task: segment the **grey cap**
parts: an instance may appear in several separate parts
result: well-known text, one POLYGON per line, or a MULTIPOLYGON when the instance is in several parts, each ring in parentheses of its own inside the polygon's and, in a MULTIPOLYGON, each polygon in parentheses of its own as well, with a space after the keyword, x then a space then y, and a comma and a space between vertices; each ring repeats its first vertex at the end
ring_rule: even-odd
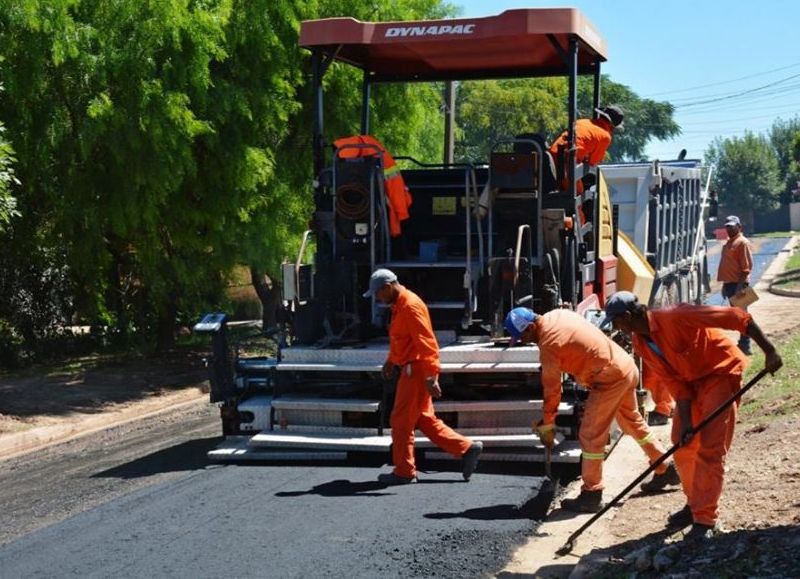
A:
POLYGON ((611 296, 606 302, 605 309, 605 317, 600 325, 601 328, 606 327, 612 323, 614 318, 625 312, 632 312, 639 303, 636 295, 628 291, 618 291, 611 296))
POLYGON ((727 217, 725 222, 725 226, 741 226, 741 222, 738 216, 732 215, 731 215, 727 217))
POLYGON ((397 281, 397 277, 391 270, 385 269, 377 269, 372 274, 369 281, 369 288, 363 295, 364 298, 372 297, 379 289, 386 285, 397 281))

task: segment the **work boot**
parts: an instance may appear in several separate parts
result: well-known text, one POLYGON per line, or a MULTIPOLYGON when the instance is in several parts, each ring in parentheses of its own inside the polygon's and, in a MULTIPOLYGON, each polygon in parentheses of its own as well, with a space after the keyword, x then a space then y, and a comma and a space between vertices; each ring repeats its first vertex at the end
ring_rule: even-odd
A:
POLYGON ((469 449, 464 454, 462 457, 462 472, 464 480, 468 482, 476 468, 483 448, 483 442, 477 441, 478 442, 473 442, 469 449))
POLYGON ((676 468, 674 462, 670 462, 665 471, 661 474, 654 474, 650 480, 643 483, 640 486, 641 491, 645 493, 652 493, 660 491, 666 487, 680 484, 680 478, 676 468))
POLYGON ((579 496, 574 499, 563 499, 561 502, 561 508, 572 512, 593 513, 598 512, 603 508, 602 497, 602 490, 592 491, 588 491, 582 490, 579 496))
POLYGON ((676 530, 685 528, 693 523, 693 516, 689 505, 687 504, 680 510, 669 515, 667 519, 667 528, 676 530))
POLYGON ((648 418, 647 422, 649 426, 659 426, 668 424, 670 418, 669 416, 656 411, 648 412, 648 418))
POLYGON ((707 525, 698 523, 694 523, 689 531, 684 536, 684 540, 691 541, 698 541, 710 539, 722 532, 721 526, 718 522, 713 525, 707 525))
POLYGON ((404 477, 397 475, 393 472, 389 473, 383 473, 378 476, 378 482, 382 483, 389 486, 404 485, 409 484, 413 484, 418 482, 416 477, 404 477))

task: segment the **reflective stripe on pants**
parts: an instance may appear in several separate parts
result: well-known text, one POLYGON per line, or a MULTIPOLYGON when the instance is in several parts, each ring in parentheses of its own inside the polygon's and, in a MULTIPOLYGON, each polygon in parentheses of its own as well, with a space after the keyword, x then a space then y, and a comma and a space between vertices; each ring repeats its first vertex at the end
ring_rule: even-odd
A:
MULTIPOLYGON (((639 380, 638 371, 634 370, 623 379, 611 384, 597 384, 591 389, 587 400, 582 423, 580 427, 579 438, 582 450, 582 467, 583 490, 591 491, 603 489, 602 475, 603 455, 607 443, 611 425, 615 418, 623 432, 633 437, 647 455, 651 463, 657 460, 665 451, 657 441, 652 440, 650 432, 644 420, 638 411, 635 390, 639 380)), ((666 465, 662 464, 655 472, 661 475, 666 469, 666 465)))

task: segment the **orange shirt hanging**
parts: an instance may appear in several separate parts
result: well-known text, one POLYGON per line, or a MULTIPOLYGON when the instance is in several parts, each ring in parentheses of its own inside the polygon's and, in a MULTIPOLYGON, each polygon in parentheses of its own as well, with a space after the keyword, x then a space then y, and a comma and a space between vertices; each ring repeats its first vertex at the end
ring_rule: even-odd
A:
MULTIPOLYGON (((384 187, 389 209, 389 224, 391 237, 398 237, 401 233, 401 222, 409 218, 409 208, 412 203, 412 197, 405 184, 402 176, 393 158, 384 147, 381 142, 369 135, 360 135, 337 139, 334 143, 335 147, 340 148, 346 145, 372 145, 381 151, 384 169, 384 187)), ((338 152, 339 158, 351 158, 377 156, 376 148, 370 147, 357 148, 349 147, 338 152)))

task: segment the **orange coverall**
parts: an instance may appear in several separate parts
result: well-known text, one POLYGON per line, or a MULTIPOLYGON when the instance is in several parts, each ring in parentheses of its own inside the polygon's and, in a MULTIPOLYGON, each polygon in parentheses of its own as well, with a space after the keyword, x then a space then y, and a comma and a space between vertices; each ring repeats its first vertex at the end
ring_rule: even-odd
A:
MULTIPOLYGON (((575 124, 576 163, 580 164, 586 160, 591 165, 596 165, 602 161, 612 141, 612 124, 606 119, 601 117, 597 119, 578 119, 575 124)), ((559 184, 560 190, 567 190, 569 186, 568 175, 569 153, 567 149, 568 132, 566 130, 551 146, 549 151, 557 165, 559 161, 560 149, 564 157, 560 166, 563 176, 559 184)), ((579 180, 576 184, 576 192, 583 193, 583 183, 579 180)))
MULTIPOLYGON (((341 138, 334 141, 334 146, 338 148, 348 145, 375 145, 382 153, 384 172, 384 185, 389 211, 389 224, 391 237, 398 237, 401 233, 401 222, 409 219, 409 208, 412 203, 412 198, 406 186, 402 175, 393 158, 380 141, 368 134, 341 138)), ((375 149, 371 147, 358 148, 349 147, 337 153, 340 158, 352 158, 377 156, 375 149)))
POLYGON ((643 364, 642 373, 642 377, 643 387, 649 391, 655 405, 654 411, 667 416, 672 416, 675 406, 675 401, 667 387, 660 382, 657 375, 651 370, 647 364, 643 364))
POLYGON ((752 251, 750 247, 750 243, 744 235, 740 233, 733 238, 728 240, 725 244, 722 249, 718 271, 717 280, 726 283, 742 283, 749 282, 750 275, 753 265, 752 251))
MULTIPOLYGON (((615 418, 623 432, 636 440, 652 463, 664 454, 664 449, 655 439, 638 411, 635 391, 639 378, 634 359, 595 326, 573 311, 558 308, 540 316, 533 323, 538 325, 538 344, 542 369, 542 384, 544 392, 543 425, 554 424, 562 393, 561 372, 571 374, 578 383, 590 389, 579 434, 582 453, 582 490, 592 491, 603 490, 602 467, 611 424, 615 418)), ((663 464, 655 470, 659 475, 666 471, 667 466, 663 464)))
POLYGON ((399 476, 409 478, 416 476, 414 453, 414 430, 419 429, 438 447, 456 457, 460 457, 473 445, 471 440, 457 433, 435 416, 432 399, 426 387, 426 377, 438 376, 440 369, 438 344, 435 337, 427 307, 416 294, 401 285, 401 292, 392 307, 392 316, 389 331, 390 347, 388 360, 401 369, 397 385, 394 404, 390 419, 394 473, 399 476))
MULTIPOLYGON (((647 312, 650 328, 650 338, 661 353, 656 352, 644 337, 633 334, 634 349, 663 384, 667 386, 677 401, 689 400, 691 404, 692 422, 694 426, 741 388, 742 374, 748 361, 737 347, 719 328, 746 332, 751 316, 742 310, 735 308, 681 304, 676 306, 647 312)), ((733 404, 692 438, 689 444, 675 451, 675 461, 694 521, 704 525, 714 525, 718 517, 718 504, 722 492, 725 459, 732 440, 737 413, 737 404, 733 404)), ((678 415, 673 418, 672 441, 677 444, 681 427, 678 415)))

